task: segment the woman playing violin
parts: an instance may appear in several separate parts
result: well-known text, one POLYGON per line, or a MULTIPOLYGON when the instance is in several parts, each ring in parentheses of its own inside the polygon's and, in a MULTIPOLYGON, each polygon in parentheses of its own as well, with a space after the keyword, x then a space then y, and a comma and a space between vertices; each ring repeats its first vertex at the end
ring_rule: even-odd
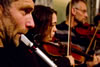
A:
MULTIPOLYGON (((53 54, 52 56, 49 51, 45 49, 44 44, 47 43, 48 43, 47 46, 48 44, 49 46, 49 42, 51 42, 53 37, 54 36, 56 31, 57 31, 56 27, 57 19, 57 14, 55 10, 50 8, 51 7, 40 6, 42 5, 36 5, 34 9, 33 16, 35 19, 34 18, 35 24, 35 28, 31 30, 30 29, 30 33, 29 31, 27 35, 32 41, 32 38, 34 43, 34 41, 38 44, 40 44, 35 46, 37 46, 49 56, 51 60, 52 59, 58 66, 59 67, 67 67, 68 66, 69 67, 74 64, 74 58, 73 60, 72 56, 63 57, 62 55, 58 57, 57 55, 56 58, 53 54), (29 35, 32 34, 33 34, 34 39, 29 35), (71 63, 70 61, 71 59, 71 63)), ((48 67, 48 65, 44 64, 44 62, 40 60, 41 67, 43 66, 44 67, 48 67)), ((55 49, 51 47, 51 48, 48 49, 53 49, 51 50, 56 51, 56 47, 55 49)))

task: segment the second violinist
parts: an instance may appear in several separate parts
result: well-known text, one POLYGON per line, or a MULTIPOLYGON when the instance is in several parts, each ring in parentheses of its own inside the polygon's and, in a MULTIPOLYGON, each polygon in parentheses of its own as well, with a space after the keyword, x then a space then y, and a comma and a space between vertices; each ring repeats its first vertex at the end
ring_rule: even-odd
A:
MULTIPOLYGON (((75 44, 80 47, 83 51, 84 53, 89 45, 90 41, 90 39, 86 37, 83 37, 82 35, 82 37, 76 33, 79 33, 76 31, 76 27, 79 25, 82 25, 83 27, 86 27, 86 29, 89 29, 89 26, 91 26, 85 23, 87 22, 88 18, 87 9, 87 5, 85 1, 83 0, 73 0, 72 2, 71 11, 70 9, 71 13, 71 20, 70 18, 71 22, 71 42, 75 44), (85 26, 84 26, 85 24, 87 25, 85 26)), ((69 3, 68 6, 66 8, 66 21, 62 22, 62 23, 57 25, 57 29, 58 29, 56 33, 55 37, 60 40, 63 44, 67 44, 68 38, 68 34, 69 20, 69 12, 70 14, 69 9, 69 3)), ((98 58, 99 57, 95 56, 97 58, 92 59, 94 60, 90 62, 94 62, 92 63, 92 67, 93 66, 97 65, 100 61, 100 60, 99 60, 95 62, 94 61, 98 59, 98 58)), ((88 66, 89 67, 90 64, 87 63, 86 66, 82 66, 84 67, 88 66)), ((80 30, 79 32, 83 32, 82 34, 84 34, 84 32, 85 31, 80 30)), ((87 60, 86 62, 88 62, 87 60)), ((88 33, 88 30, 87 31, 88 33)))

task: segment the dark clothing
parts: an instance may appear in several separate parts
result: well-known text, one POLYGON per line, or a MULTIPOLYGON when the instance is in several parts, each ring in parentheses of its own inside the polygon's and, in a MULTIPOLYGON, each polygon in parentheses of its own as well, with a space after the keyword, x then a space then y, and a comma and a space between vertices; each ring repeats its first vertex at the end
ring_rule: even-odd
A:
MULTIPOLYGON (((71 29, 71 40, 72 46, 73 44, 77 46, 81 49, 82 49, 83 52, 84 50, 84 53, 87 48, 89 44, 89 39, 81 36, 82 35, 78 35, 78 33, 77 33, 75 28, 77 28, 76 27, 72 28, 71 29)), ((62 23, 57 25, 56 28, 57 26, 57 31, 55 35, 55 36, 62 44, 66 45, 68 40, 68 26, 69 25, 65 24, 65 21, 63 22, 62 23)), ((75 66, 77 67, 86 67, 88 65, 84 64, 80 64, 80 65, 75 66)), ((76 50, 72 51, 74 50, 71 51, 74 52, 76 50)), ((73 49, 73 48, 72 47, 72 49, 73 49)), ((76 52, 76 54, 77 54, 77 53, 76 52)), ((79 54, 80 54, 80 53, 79 52, 79 54)))
POLYGON ((94 66, 95 67, 100 67, 100 63, 94 66))
MULTIPOLYGON (((36 51, 32 51, 32 53, 30 52, 28 47, 23 44, 22 43, 19 47, 7 48, 0 48, 0 67, 51 67, 45 62, 44 61, 44 60, 39 57, 41 56, 39 56, 34 52, 36 51)), ((68 59, 64 57, 60 57, 56 60, 58 61, 54 61, 57 65, 59 67, 67 67, 65 66, 70 67, 68 65, 70 64, 68 59)))
MULTIPOLYGON (((72 27, 71 32, 71 41, 72 43, 77 45, 78 46, 79 46, 84 52, 89 44, 89 39, 84 37, 82 37, 79 35, 77 33, 74 27, 73 29, 72 27)), ((64 45, 68 40, 68 26, 69 25, 65 24, 65 21, 63 22, 62 23, 57 25, 56 28, 57 26, 57 31, 55 35, 55 37, 61 41, 61 43, 62 41, 64 45)))
POLYGON ((28 53, 30 52, 28 51, 26 46, 21 46, 23 45, 20 46, 16 48, 17 47, 13 48, 0 48, 0 67, 40 67, 38 64, 38 62, 35 54, 28 53))

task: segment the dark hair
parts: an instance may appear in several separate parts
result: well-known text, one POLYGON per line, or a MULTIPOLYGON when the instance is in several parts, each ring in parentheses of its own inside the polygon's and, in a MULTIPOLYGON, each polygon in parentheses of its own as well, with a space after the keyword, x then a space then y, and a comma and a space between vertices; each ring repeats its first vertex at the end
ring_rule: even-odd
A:
POLYGON ((57 12, 53 9, 52 9, 49 7, 44 6, 40 5, 36 5, 34 9, 33 15, 32 13, 35 23, 35 27, 33 31, 34 34, 40 34, 41 35, 38 40, 40 41, 46 36, 45 32, 49 30, 47 29, 52 25, 51 21, 52 23, 52 15, 53 13, 57 14, 57 12))
POLYGON ((34 4, 36 0, 33 0, 34 4))
MULTIPOLYGON (((71 3, 72 6, 70 7, 72 7, 76 4, 80 2, 80 1, 86 4, 87 3, 83 0, 73 0, 71 3)), ((70 15, 69 14, 69 12, 70 2, 69 2, 66 8, 66 16, 70 15)))
MULTIPOLYGON (((12 2, 16 1, 18 0, 0 0, 0 4, 4 9, 8 9, 6 8, 10 6, 12 2)), ((35 0, 32 1, 35 2, 35 0)))
MULTIPOLYGON (((10 14, 9 13, 9 7, 10 7, 12 2, 19 1, 17 0, 0 0, 0 5, 3 9, 4 11, 2 12, 6 15, 10 14)), ((35 0, 32 1, 35 2, 35 0)))
POLYGON ((8 16, 9 12, 9 8, 11 5, 11 3, 16 1, 18 0, 0 0, 0 5, 3 9, 3 14, 7 16, 8 16))
POLYGON ((12 2, 17 1, 15 0, 0 0, 0 5, 4 8, 6 8, 10 6, 12 2))

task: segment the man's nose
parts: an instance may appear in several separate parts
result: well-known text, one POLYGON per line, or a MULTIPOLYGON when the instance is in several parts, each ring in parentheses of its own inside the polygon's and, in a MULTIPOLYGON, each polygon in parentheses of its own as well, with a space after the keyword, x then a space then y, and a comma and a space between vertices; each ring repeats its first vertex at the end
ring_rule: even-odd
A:
POLYGON ((87 11, 85 14, 85 17, 88 17, 87 11))
POLYGON ((32 20, 31 19, 30 24, 31 28, 34 28, 35 27, 35 23, 33 17, 32 20))
POLYGON ((26 26, 29 28, 34 28, 35 26, 34 18, 32 17, 29 18, 31 19, 27 22, 26 26))

